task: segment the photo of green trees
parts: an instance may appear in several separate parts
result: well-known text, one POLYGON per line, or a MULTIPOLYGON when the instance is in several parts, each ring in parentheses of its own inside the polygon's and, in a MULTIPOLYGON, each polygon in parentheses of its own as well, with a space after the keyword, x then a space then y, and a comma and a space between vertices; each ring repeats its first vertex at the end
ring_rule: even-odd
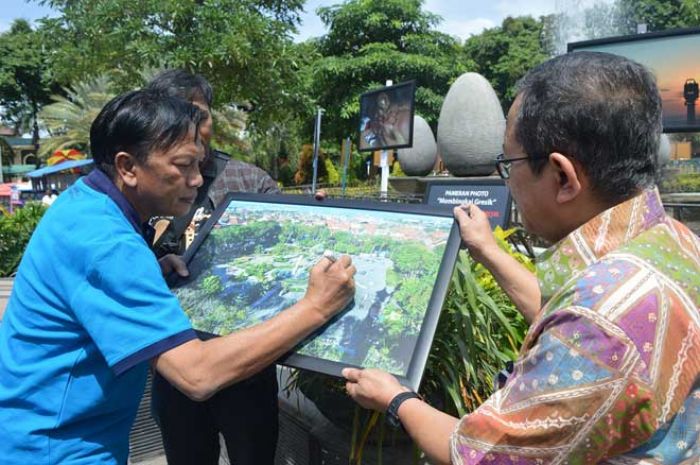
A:
POLYGON ((355 301, 328 325, 302 343, 296 350, 297 354, 358 366, 374 366, 405 377, 421 329, 452 225, 452 218, 385 211, 231 200, 189 263, 190 279, 173 289, 196 329, 221 335, 262 322, 299 300, 306 291, 309 269, 320 260, 326 249, 337 255, 350 254, 357 269, 355 301))

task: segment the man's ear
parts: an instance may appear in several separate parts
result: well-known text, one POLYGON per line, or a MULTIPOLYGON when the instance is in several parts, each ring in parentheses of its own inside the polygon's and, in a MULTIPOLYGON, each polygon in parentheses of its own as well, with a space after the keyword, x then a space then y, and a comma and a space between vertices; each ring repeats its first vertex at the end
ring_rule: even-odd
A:
POLYGON ((137 178, 135 173, 136 163, 132 155, 127 152, 117 152, 114 160, 116 175, 117 173, 117 178, 121 179, 124 184, 129 187, 136 187, 137 183, 137 178))
POLYGON ((549 160, 553 165, 555 175, 557 178, 558 186, 556 194, 556 201, 561 204, 569 202, 573 200, 581 194, 585 180, 582 172, 580 168, 574 161, 563 155, 557 152, 550 154, 549 160))

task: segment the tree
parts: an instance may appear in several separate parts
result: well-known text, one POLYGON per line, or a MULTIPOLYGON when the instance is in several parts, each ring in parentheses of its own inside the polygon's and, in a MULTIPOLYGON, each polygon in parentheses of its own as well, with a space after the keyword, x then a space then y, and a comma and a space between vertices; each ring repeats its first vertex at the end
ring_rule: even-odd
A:
POLYGON ((1 118, 12 125, 19 134, 26 130, 31 130, 34 145, 38 143, 39 135, 37 116, 40 109, 44 104, 50 101, 51 94, 60 90, 50 70, 46 63, 49 53, 44 44, 41 31, 34 31, 27 21, 20 19, 13 22, 8 32, 0 34, 0 105, 5 108, 1 118))
POLYGON ((298 99, 295 84, 297 66, 291 35, 298 22, 303 0, 116 0, 95 2, 90 0, 42 0, 41 4, 47 4, 60 13, 58 17, 44 19, 45 29, 59 45, 52 59, 57 74, 63 80, 84 79, 105 73, 109 74, 123 91, 141 84, 140 69, 154 66, 181 67, 203 75, 212 83, 216 92, 216 106, 252 101, 256 109, 250 117, 262 127, 295 106, 298 99))
POLYGON ((248 119, 248 113, 242 109, 234 105, 229 105, 218 108, 218 110, 213 110, 214 134, 213 144, 216 148, 229 154, 234 158, 246 161, 250 161, 251 155, 251 148, 249 139, 245 135, 248 119))
POLYGON ((623 33, 636 33, 636 24, 645 23, 649 31, 661 31, 670 29, 700 26, 700 2, 696 0, 618 0, 620 11, 624 26, 623 33))
POLYGON ((42 143, 40 156, 48 157, 56 150, 67 148, 77 148, 85 151, 89 147, 90 128, 92 123, 106 103, 113 98, 115 94, 106 75, 101 75, 91 80, 77 83, 71 88, 64 89, 66 96, 58 95, 54 96, 54 102, 44 107, 39 116, 49 132, 50 136, 42 143))
POLYGON ((507 17, 499 27, 488 29, 480 34, 467 39, 464 46, 464 51, 476 64, 476 71, 485 76, 494 88, 501 101, 502 105, 507 109, 515 96, 515 83, 529 70, 549 58, 548 44, 551 43, 545 32, 548 18, 537 20, 530 17, 507 17))
POLYGON ((460 55, 459 45, 455 39, 433 29, 441 18, 422 10, 423 0, 349 0, 342 4, 318 9, 318 14, 329 29, 328 35, 314 41, 320 57, 310 65, 312 75, 311 92, 325 111, 322 137, 337 141, 356 132, 360 93, 383 86, 388 78, 396 82, 415 79, 417 83, 416 100, 416 111, 435 127, 444 96, 452 82, 463 72, 471 68, 471 62, 460 55))

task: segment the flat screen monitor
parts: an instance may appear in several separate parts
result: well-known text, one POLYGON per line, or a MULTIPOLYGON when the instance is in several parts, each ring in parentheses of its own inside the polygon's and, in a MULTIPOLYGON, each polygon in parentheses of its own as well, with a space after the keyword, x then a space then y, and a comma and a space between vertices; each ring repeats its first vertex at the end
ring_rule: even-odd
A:
POLYGON ((567 47, 569 52, 586 51, 596 51, 616 54, 629 58, 646 66, 655 74, 661 95, 663 108, 663 128, 666 133, 700 131, 700 115, 696 116, 699 107, 700 61, 698 57, 700 50, 700 28, 694 28, 609 38, 571 43, 567 47))
POLYGON ((413 131, 415 92, 415 81, 411 81, 385 87, 365 93, 360 96, 360 122, 358 147, 360 151, 369 151, 404 148, 411 147, 413 142, 413 131))

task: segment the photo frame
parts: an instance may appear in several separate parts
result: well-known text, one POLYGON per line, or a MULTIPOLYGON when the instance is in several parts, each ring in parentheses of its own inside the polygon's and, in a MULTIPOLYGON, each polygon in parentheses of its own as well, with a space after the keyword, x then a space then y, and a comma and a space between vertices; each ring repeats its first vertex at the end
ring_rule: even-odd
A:
POLYGON ((629 58, 649 68, 655 74, 662 101, 662 118, 663 132, 670 133, 700 131, 700 113, 700 95, 700 62, 693 58, 700 47, 700 28, 689 28, 613 37, 568 43, 567 52, 594 51, 616 54, 629 58))
POLYGON ((284 356, 277 363, 336 376, 347 366, 381 368, 394 374, 407 386, 418 389, 461 242, 458 231, 451 214, 435 211, 424 205, 360 201, 328 200, 321 202, 305 196, 230 193, 208 220, 184 257, 191 275, 168 283, 197 330, 222 335, 254 325, 271 317, 299 300, 306 292, 309 268, 321 259, 327 249, 337 255, 350 254, 357 269, 355 299, 346 309, 284 356))
POLYGON ((360 97, 360 117, 358 151, 370 151, 394 149, 411 147, 413 143, 413 131, 415 107, 415 81, 409 81, 390 86, 364 93, 360 97))
POLYGON ((512 198, 508 187, 505 181, 499 177, 490 176, 481 178, 464 178, 457 180, 444 180, 438 179, 428 181, 424 198, 424 203, 435 209, 439 209, 446 212, 451 213, 455 207, 465 203, 473 203, 485 212, 489 220, 491 228, 495 229, 497 225, 505 229, 510 221, 512 206, 512 198))

